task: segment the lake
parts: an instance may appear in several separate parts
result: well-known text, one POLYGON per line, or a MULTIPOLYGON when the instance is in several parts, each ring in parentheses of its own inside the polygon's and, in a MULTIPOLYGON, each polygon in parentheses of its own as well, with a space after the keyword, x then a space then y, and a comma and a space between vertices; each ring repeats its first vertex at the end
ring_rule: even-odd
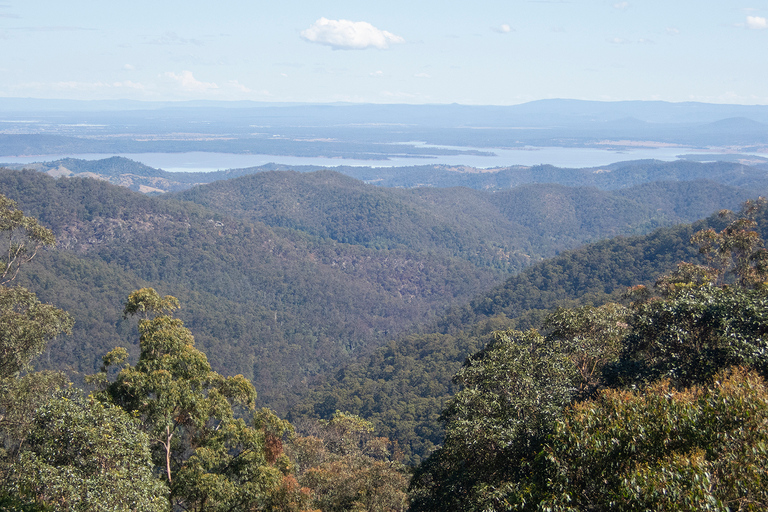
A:
POLYGON ((79 154, 9 157, 0 157, 0 163, 19 164, 56 160, 67 157, 90 160, 102 159, 112 156, 123 156, 152 167, 172 172, 204 172, 260 166, 269 163, 274 163, 292 166, 311 165, 332 168, 338 166, 401 167, 428 164, 441 164, 485 168, 504 167, 514 165, 529 165, 548 164, 560 167, 580 168, 600 166, 627 160, 652 159, 671 161, 695 151, 687 148, 635 148, 618 151, 605 149, 556 147, 529 147, 513 149, 479 148, 455 148, 460 149, 480 149, 494 152, 496 156, 450 155, 425 158, 411 158, 399 157, 386 160, 364 160, 316 157, 300 157, 276 155, 215 153, 203 152, 171 153, 105 154, 79 154))

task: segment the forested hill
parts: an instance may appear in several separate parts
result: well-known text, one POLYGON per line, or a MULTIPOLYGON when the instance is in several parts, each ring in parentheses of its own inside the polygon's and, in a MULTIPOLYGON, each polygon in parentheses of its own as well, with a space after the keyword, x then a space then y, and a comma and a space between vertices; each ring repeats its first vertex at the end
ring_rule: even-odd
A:
POLYGON ((451 380, 466 358, 484 347, 491 339, 492 331, 509 328, 526 329, 540 326, 545 315, 559 306, 568 307, 585 304, 599 305, 609 300, 616 300, 631 286, 638 284, 652 285, 659 276, 673 269, 681 261, 698 261, 698 251, 689 243, 692 233, 709 225, 722 229, 719 219, 712 217, 696 224, 661 228, 648 235, 616 238, 591 244, 536 264, 463 306, 451 308, 438 323, 418 334, 411 334, 390 342, 370 356, 347 366, 317 382, 308 398, 293 409, 291 416, 295 419, 310 416, 324 417, 337 409, 349 411, 371 419, 382 434, 398 441, 411 462, 416 462, 442 442, 442 425, 438 418, 445 403, 456 390, 451 380))
MULTIPOLYGON (((101 181, 79 178, 53 178, 37 171, 0 171, 0 192, 17 201, 21 209, 55 231, 58 247, 44 253, 23 274, 21 281, 44 300, 70 312, 76 320, 74 335, 53 341, 37 367, 69 368, 80 373, 93 373, 101 364, 101 356, 117 345, 126 346, 135 358, 137 334, 119 314, 129 292, 146 285, 179 298, 184 307, 180 314, 216 370, 227 375, 241 373, 254 381, 262 403, 283 412, 304 396, 309 381, 414 329, 452 306, 458 307, 506 279, 508 271, 598 236, 636 233, 689 215, 697 207, 681 197, 665 210, 642 204, 649 191, 638 188, 639 199, 594 189, 572 189, 558 185, 540 185, 499 193, 461 189, 395 190, 366 185, 335 173, 267 173, 200 187, 191 198, 206 205, 171 197, 150 197, 101 181)), ((747 191, 701 182, 687 185, 702 205, 735 208, 747 195, 747 191)), ((681 184, 657 185, 672 199, 681 184)), ((469 351, 456 349, 454 356, 459 362, 469 351)))
POLYGON ((377 249, 404 249, 412 251, 426 251, 448 257, 458 257, 480 267, 491 267, 508 272, 517 271, 535 262, 586 242, 609 238, 616 235, 646 233, 655 227, 693 221, 724 207, 733 208, 755 192, 706 181, 654 183, 612 192, 584 187, 567 187, 555 184, 534 184, 492 193, 464 188, 391 189, 371 186, 332 171, 306 173, 276 170, 214 183, 169 196, 190 201, 244 220, 259 221, 271 226, 289 228, 327 239, 377 249))
MULTIPOLYGON (((659 181, 686 181, 707 180, 724 185, 747 188, 757 191, 768 190, 767 165, 764 158, 747 155, 717 155, 729 161, 705 162, 682 160, 668 162, 653 160, 626 161, 593 168, 564 168, 547 165, 524 166, 520 165, 490 169, 477 169, 472 167, 429 164, 404 167, 355 167, 341 165, 334 167, 335 171, 364 182, 387 188, 406 188, 429 187, 444 188, 460 186, 480 190, 504 190, 529 184, 557 184, 569 186, 593 187, 603 190, 616 190, 659 181)), ((145 193, 179 192, 198 185, 276 170, 293 170, 304 173, 324 170, 319 166, 288 166, 280 164, 268 164, 256 167, 223 170, 212 172, 170 172, 152 168, 124 157, 112 157, 99 160, 87 160, 68 158, 47 162, 8 165, 15 169, 31 168, 56 177, 93 177, 145 193)))
POLYGON ((0 171, 0 191, 18 202, 23 211, 54 230, 59 247, 40 255, 38 264, 29 267, 22 280, 44 300, 69 311, 76 319, 74 335, 53 342, 42 363, 91 373, 99 367, 101 356, 116 345, 128 345, 135 357, 137 336, 120 320, 121 302, 138 286, 149 285, 179 298, 185 306, 181 314, 214 366, 225 374, 241 373, 254 380, 263 402, 279 410, 300 390, 304 377, 332 368, 351 354, 426 319, 452 301, 464 301, 499 280, 499 271, 480 269, 465 261, 421 253, 369 249, 234 219, 190 203, 160 200, 92 179, 53 179, 37 172, 0 171))

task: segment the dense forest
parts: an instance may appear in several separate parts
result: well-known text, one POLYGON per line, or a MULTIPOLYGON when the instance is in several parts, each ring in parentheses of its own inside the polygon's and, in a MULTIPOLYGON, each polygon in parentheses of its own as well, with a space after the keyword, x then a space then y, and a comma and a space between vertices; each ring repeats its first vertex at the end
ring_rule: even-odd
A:
POLYGON ((334 173, 261 173, 199 187, 173 196, 150 197, 91 178, 54 179, 36 171, 0 171, 3 249, 1 296, 0 453, 0 505, 11 510, 509 510, 763 509, 767 501, 764 422, 768 417, 765 350, 768 253, 761 242, 768 232, 768 210, 763 200, 747 202, 738 215, 731 213, 745 191, 708 182, 663 182, 612 191, 541 184, 496 193, 465 189, 383 189, 334 173), (709 206, 722 212, 692 224, 673 225, 709 206))
POLYGON ((55 340, 37 367, 69 369, 76 380, 100 367, 99 355, 116 345, 125 345, 134 359, 138 354, 134 327, 120 316, 123 299, 131 290, 149 285, 179 298, 184 305, 179 315, 195 333, 198 345, 208 354, 214 369, 228 375, 243 374, 260 389, 259 402, 283 413, 300 400, 320 376, 359 355, 363 355, 442 314, 447 307, 460 307, 512 273, 558 252, 601 237, 645 232, 656 226, 692 220, 720 208, 733 208, 750 195, 747 191, 704 182, 659 184, 652 193, 679 198, 662 209, 644 205, 650 192, 641 187, 635 200, 629 188, 616 193, 543 184, 496 193, 453 188, 403 190, 369 186, 331 171, 310 173, 266 172, 200 186, 179 196, 150 197, 88 178, 54 179, 36 171, 0 171, 0 190, 55 233, 58 245, 38 255, 42 263, 20 276, 20 283, 31 288, 46 302, 57 304, 77 317, 73 336, 55 340))

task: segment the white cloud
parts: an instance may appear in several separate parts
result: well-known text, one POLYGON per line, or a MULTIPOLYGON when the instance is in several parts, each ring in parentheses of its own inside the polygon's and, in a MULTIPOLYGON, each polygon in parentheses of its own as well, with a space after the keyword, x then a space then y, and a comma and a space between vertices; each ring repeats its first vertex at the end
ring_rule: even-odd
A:
POLYGON ((626 9, 630 7, 630 3, 626 1, 621 1, 623 2, 614 3, 613 6, 616 9, 622 10, 626 9))
POLYGON ((229 80, 228 83, 229 86, 241 92, 249 93, 254 91, 242 84, 237 80, 229 80))
POLYGON ((191 71, 186 70, 178 74, 171 72, 167 72, 163 75, 174 80, 178 83, 183 90, 193 92, 204 92, 217 89, 220 87, 215 83, 208 83, 197 80, 193 75, 191 71))
POLYGON ((307 29, 301 32, 301 37, 307 41, 330 46, 334 49, 363 49, 370 48, 387 49, 390 44, 405 43, 403 38, 389 32, 381 30, 366 22, 355 22, 347 20, 332 20, 321 18, 307 29))
POLYGON ((125 65, 124 63, 123 69, 126 70, 130 71, 135 70, 135 68, 132 64, 126 63, 125 65))
POLYGON ((613 38, 608 39, 608 42, 614 44, 628 44, 631 42, 623 38, 615 37, 613 38))
POLYGON ((765 17, 753 16, 747 16, 746 21, 746 27, 750 29, 755 29, 760 30, 768 28, 768 21, 765 17))
POLYGON ((370 76, 375 77, 381 77, 384 75, 383 71, 379 70, 370 73, 370 76))
POLYGON ((430 77, 432 76, 427 73, 422 72, 414 75, 415 77, 420 78, 432 78, 430 77))
POLYGON ((669 35, 677 35, 680 33, 679 29, 672 27, 667 27, 666 29, 666 33, 669 35))
POLYGON ((498 33, 509 33, 515 30, 508 24, 502 24, 499 26, 493 27, 490 29, 498 33))

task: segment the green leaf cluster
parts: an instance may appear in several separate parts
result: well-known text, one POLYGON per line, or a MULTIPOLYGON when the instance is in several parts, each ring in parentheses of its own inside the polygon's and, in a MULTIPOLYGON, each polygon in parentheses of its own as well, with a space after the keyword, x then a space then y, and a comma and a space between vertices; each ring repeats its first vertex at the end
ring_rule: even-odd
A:
POLYGON ((629 308, 614 304, 557 311, 545 320, 545 336, 535 331, 501 333, 501 340, 515 340, 508 348, 498 340, 468 359, 456 378, 463 387, 445 407, 446 443, 418 467, 411 483, 412 510, 424 511, 449 509, 470 511, 503 510, 763 510, 768 502, 767 449, 768 395, 765 380, 766 288, 754 278, 759 272, 761 243, 751 242, 735 254, 726 246, 731 240, 755 240, 756 234, 741 231, 748 225, 738 218, 714 233, 721 241, 720 253, 735 261, 735 285, 715 286, 719 273, 685 264, 672 276, 659 280, 661 296, 653 297, 642 288, 634 288, 629 308))
POLYGON ((70 395, 52 399, 48 403, 36 410, 33 422, 25 440, 25 448, 12 468, 8 478, 10 490, 34 503, 46 504, 62 511, 167 511, 167 488, 152 475, 148 437, 139 428, 137 421, 118 407, 101 404, 93 400, 70 395))

